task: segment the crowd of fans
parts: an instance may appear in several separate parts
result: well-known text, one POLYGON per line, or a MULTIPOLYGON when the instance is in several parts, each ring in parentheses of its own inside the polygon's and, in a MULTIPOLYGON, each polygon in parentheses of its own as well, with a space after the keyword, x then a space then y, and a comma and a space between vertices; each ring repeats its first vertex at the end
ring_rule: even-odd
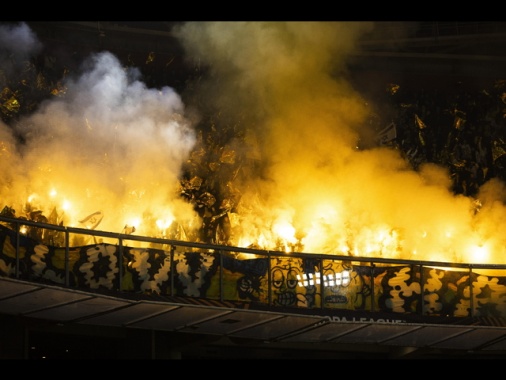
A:
POLYGON ((391 111, 390 117, 396 128, 396 137, 386 143, 400 150, 415 170, 425 163, 433 163, 446 167, 452 177, 453 191, 457 194, 463 194, 467 196, 475 196, 480 186, 493 177, 506 180, 506 81, 498 80, 489 88, 472 90, 460 88, 457 83, 454 89, 442 91, 437 89, 426 90, 422 88, 405 92, 397 85, 387 85, 387 106, 391 111))
MULTIPOLYGON (((378 109, 385 112, 378 117, 383 124, 392 123, 396 129, 395 137, 384 143, 400 151, 416 171, 423 163, 434 163, 447 168, 452 180, 453 193, 475 197, 480 186, 493 177, 506 180, 506 80, 499 79, 489 87, 472 90, 462 87, 457 83, 450 89, 405 88, 394 84, 385 84, 386 91, 382 92, 384 99, 371 99, 381 104, 378 109)), ((203 119, 199 133, 199 143, 188 162, 181 184, 181 195, 193 203, 205 221, 200 240, 221 243, 226 240, 227 212, 233 209, 238 197, 231 187, 232 180, 237 175, 241 162, 227 144, 233 139, 241 139, 233 122, 220 120, 218 109, 215 114, 203 119)), ((65 77, 68 72, 66 67, 61 67, 48 55, 42 55, 33 60, 25 62, 17 68, 16 76, 0 69, 0 118, 8 126, 21 117, 34 111, 42 100, 56 96, 65 96, 65 77)))

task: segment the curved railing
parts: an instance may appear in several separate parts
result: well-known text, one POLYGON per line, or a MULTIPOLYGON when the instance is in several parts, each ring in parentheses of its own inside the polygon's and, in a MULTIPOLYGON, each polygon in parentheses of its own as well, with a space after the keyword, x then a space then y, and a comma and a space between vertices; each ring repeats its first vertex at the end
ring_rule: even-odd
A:
POLYGON ((296 311, 308 310, 330 315, 342 312, 396 316, 405 320, 423 317, 441 317, 449 321, 470 317, 506 317, 506 265, 476 264, 405 260, 375 257, 362 257, 305 253, 289 253, 191 242, 61 226, 2 216, 0 222, 0 275, 7 277, 83 290, 113 293, 120 297, 126 293, 145 297, 189 299, 241 304, 249 308, 267 308, 296 311))

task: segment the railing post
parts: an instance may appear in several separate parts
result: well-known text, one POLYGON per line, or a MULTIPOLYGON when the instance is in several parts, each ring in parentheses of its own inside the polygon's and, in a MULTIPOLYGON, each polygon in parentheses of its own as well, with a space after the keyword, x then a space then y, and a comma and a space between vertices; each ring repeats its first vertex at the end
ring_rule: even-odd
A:
POLYGON ((320 258, 319 263, 320 284, 320 294, 321 292, 320 303, 321 303, 320 307, 323 311, 324 307, 324 300, 325 288, 323 270, 323 258, 320 258))
POLYGON ((270 251, 267 252, 268 266, 267 270, 268 288, 268 306, 272 306, 272 287, 271 268, 271 256, 270 251))
POLYGON ((420 287, 421 291, 420 298, 420 306, 421 304, 420 311, 420 316, 423 316, 424 314, 424 275, 423 264, 421 264, 419 265, 420 271, 420 287))
POLYGON ((175 269, 174 264, 175 246, 173 245, 171 245, 170 256, 170 295, 173 296, 174 296, 174 287, 175 269))
POLYGON ((119 292, 122 292, 122 282, 123 274, 123 257, 124 249, 123 244, 123 240, 120 236, 119 240, 119 244, 118 263, 119 269, 118 273, 119 277, 118 288, 119 292))
POLYGON ((470 304, 469 316, 472 318, 474 314, 474 302, 473 291, 472 272, 472 265, 473 264, 469 265, 469 278, 470 304))
POLYGON ((15 277, 18 278, 19 278, 19 272, 20 272, 19 268, 19 264, 20 258, 19 259, 20 253, 20 223, 18 222, 16 222, 16 260, 15 277))
POLYGON ((370 275, 371 281, 371 312, 375 312, 375 299, 374 294, 375 288, 374 290, 375 276, 375 266, 374 262, 371 261, 370 263, 371 267, 371 277, 370 275))
POLYGON ((70 262, 69 264, 70 259, 69 254, 70 238, 70 234, 68 230, 69 229, 65 229, 65 258, 64 262, 65 268, 65 286, 68 287, 70 286, 69 282, 70 274, 70 262))
POLYGON ((220 301, 223 302, 224 298, 223 290, 224 288, 224 283, 223 264, 223 257, 222 250, 218 250, 220 261, 219 287, 220 301))

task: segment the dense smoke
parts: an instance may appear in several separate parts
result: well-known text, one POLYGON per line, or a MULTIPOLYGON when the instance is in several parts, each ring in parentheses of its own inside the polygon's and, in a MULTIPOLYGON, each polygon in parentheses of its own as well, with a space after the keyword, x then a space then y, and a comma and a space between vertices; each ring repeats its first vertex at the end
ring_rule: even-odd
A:
POLYGON ((230 224, 226 244, 315 253, 428 260, 503 263, 504 249, 504 185, 497 179, 486 182, 476 198, 453 193, 448 169, 428 162, 415 170, 398 150, 371 144, 375 132, 368 121, 371 108, 348 80, 347 58, 356 51, 359 38, 374 29, 371 22, 190 22, 179 25, 174 32, 184 48, 188 62, 199 62, 203 73, 185 94, 188 104, 171 88, 148 89, 136 69, 125 69, 111 53, 103 52, 89 57, 79 72, 65 79, 65 92, 41 103, 35 112, 0 130, 3 179, 0 196, 3 202, 17 210, 26 210, 26 201, 35 209, 56 207, 64 224, 75 225, 97 210, 105 215, 99 229, 119 232, 126 224, 135 225, 139 235, 156 235, 174 220, 188 229, 201 227, 196 215, 206 224, 225 216, 230 224), (55 201, 47 190, 57 190, 59 202, 67 199, 73 207, 72 214, 55 201), (206 161, 204 151, 210 152, 209 136, 214 138, 215 159, 206 161), (189 189, 199 189, 198 203, 190 193, 189 189), (189 117, 188 107, 200 118, 189 117))
POLYGON ((23 62, 30 58, 35 54, 41 51, 42 46, 35 35, 25 23, 20 24, 6 25, 0 27, 0 66, 2 70, 2 74, 8 76, 14 75, 18 77, 25 68, 23 62))
POLYGON ((357 149, 360 141, 370 139, 371 133, 367 120, 369 110, 361 96, 353 90, 346 78, 346 59, 354 50, 358 38, 372 29, 371 23, 296 23, 186 23, 178 32, 189 56, 207 63, 210 71, 209 80, 202 85, 203 97, 216 104, 220 111, 248 120, 243 125, 246 136, 254 135, 255 139, 245 139, 242 149, 256 151, 251 155, 261 161, 253 170, 242 170, 241 201, 237 208, 238 217, 233 230, 240 245, 259 244, 272 249, 273 243, 283 239, 289 250, 301 243, 305 252, 332 253, 366 256, 382 256, 414 259, 478 261, 501 260, 504 239, 493 231, 503 224, 504 207, 497 200, 502 186, 494 180, 486 184, 480 213, 475 199, 452 193, 448 169, 432 164, 422 165, 416 173, 398 151, 386 148, 357 149), (476 256, 475 247, 485 247, 498 254, 494 259, 487 253, 476 256))
MULTIPOLYGON (((16 210, 18 216, 36 210, 43 210, 47 216, 54 207, 60 223, 85 228, 86 223, 78 224, 90 214, 100 212, 103 218, 99 229, 121 232, 126 223, 131 225, 135 222, 138 231, 147 233, 156 221, 176 218, 190 222, 195 216, 191 206, 180 200, 178 183, 181 167, 195 143, 195 134, 184 114, 185 110, 180 97, 169 87, 150 89, 141 81, 139 72, 134 69, 125 70, 116 57, 106 51, 92 56, 82 65, 80 74, 66 78, 64 95, 51 98, 42 102, 36 112, 21 119, 12 126, 2 125, 2 201, 16 210), (22 136, 22 143, 17 142, 13 136, 22 136), (138 225, 142 218, 144 226, 138 225)), ((16 36, 27 29, 24 24, 17 28, 11 27, 10 31, 16 36)))

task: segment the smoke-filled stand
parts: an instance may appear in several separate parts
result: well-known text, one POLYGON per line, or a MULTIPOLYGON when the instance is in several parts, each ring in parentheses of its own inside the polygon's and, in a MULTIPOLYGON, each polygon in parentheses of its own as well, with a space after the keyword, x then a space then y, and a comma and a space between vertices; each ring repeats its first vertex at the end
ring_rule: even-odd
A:
POLYGON ((142 358, 163 359, 208 358, 496 358, 506 354, 505 305, 502 295, 506 292, 505 195, 506 166, 504 42, 505 23, 392 22, 34 22, 0 23, 0 281, 0 307, 5 345, 0 347, 0 358, 142 358))

